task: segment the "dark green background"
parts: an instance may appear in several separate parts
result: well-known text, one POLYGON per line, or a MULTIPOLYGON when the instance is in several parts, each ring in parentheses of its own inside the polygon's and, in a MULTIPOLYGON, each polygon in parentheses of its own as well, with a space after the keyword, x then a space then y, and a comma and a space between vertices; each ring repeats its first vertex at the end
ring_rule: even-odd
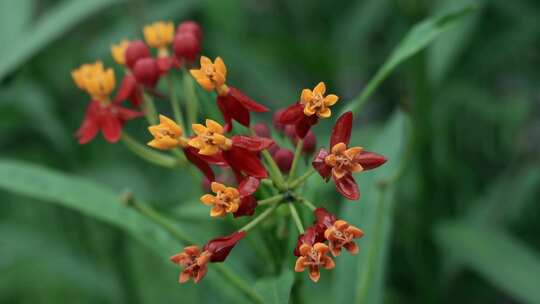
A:
MULTIPOLYGON (((369 297, 369 303, 540 303, 539 173, 540 2, 533 0, 439 0, 296 1, 292 0, 148 1, 80 0, 76 1, 0 0, 0 152, 2 159, 16 159, 79 175, 119 192, 131 188, 137 196, 172 217, 200 240, 231 231, 233 223, 209 219, 207 210, 196 201, 203 191, 185 173, 154 167, 133 156, 122 144, 108 145, 101 137, 82 147, 72 137, 82 119, 88 97, 74 86, 69 72, 80 64, 101 58, 108 66, 113 64, 108 47, 119 39, 140 37, 143 24, 157 20, 198 20, 204 29, 203 54, 223 57, 229 69, 228 81, 274 110, 296 101, 301 89, 325 80, 330 91, 342 97, 336 111, 358 94, 414 24, 449 9, 475 4, 477 8, 423 51, 401 65, 379 86, 357 117, 353 141, 368 148, 376 141, 382 150, 404 140, 408 148, 398 151, 394 159, 402 170, 398 180, 392 180, 392 195, 384 199, 394 207, 386 224, 391 225, 391 236, 365 230, 383 241, 382 266, 364 273, 362 267, 376 262, 365 260, 373 239, 361 241, 359 276, 344 282, 346 268, 324 273, 318 286, 308 282, 305 274, 298 276, 293 292, 293 303, 352 303, 353 290, 366 290, 361 283, 373 276, 371 291, 382 296, 369 297), (396 132, 383 136, 397 118, 396 132)), ((118 229, 70 210, 14 194, 3 187, 0 202, 0 303, 239 303, 229 285, 205 282, 198 286, 176 284, 178 269, 158 255, 118 229)), ((237 248, 228 264, 246 279, 279 275, 281 266, 290 269, 294 266, 286 247, 270 252, 274 262, 254 254, 248 241, 237 248)), ((358 203, 343 201, 330 186, 307 189, 327 206, 352 221, 355 214, 347 210, 367 210, 376 185, 361 174, 357 177, 364 198, 358 203)), ((261 228, 259 241, 276 244, 283 231, 275 231, 286 214, 261 228)), ((149 139, 143 119, 127 127, 141 142, 149 139)), ((320 145, 326 145, 331 121, 315 127, 320 145)), ((9 181, 10 175, 0 165, 0 178, 9 181)), ((256 120, 270 121, 271 115, 257 115, 256 120)), ((312 218, 304 213, 306 224, 312 218)))

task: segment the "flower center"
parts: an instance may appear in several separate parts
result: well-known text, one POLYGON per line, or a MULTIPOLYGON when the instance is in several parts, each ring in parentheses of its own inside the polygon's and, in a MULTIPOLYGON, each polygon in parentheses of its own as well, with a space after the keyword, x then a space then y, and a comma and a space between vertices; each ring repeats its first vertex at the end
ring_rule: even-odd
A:
POLYGON ((216 203, 217 205, 221 205, 225 207, 228 207, 237 199, 226 194, 222 191, 218 191, 216 194, 216 203))

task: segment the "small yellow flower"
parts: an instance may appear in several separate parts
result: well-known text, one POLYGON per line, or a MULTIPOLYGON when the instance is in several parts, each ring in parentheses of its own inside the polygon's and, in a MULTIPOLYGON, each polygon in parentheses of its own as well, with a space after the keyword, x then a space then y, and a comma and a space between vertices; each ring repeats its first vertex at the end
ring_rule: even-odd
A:
POLYGON ((104 69, 103 64, 98 60, 95 64, 84 64, 77 69, 73 70, 71 74, 74 81, 79 88, 85 91, 94 99, 103 102, 108 102, 110 93, 111 93, 115 86, 115 77, 113 69, 104 69))
POLYGON ((331 153, 325 158, 325 162, 328 166, 332 167, 332 172, 335 178, 339 179, 349 172, 352 173, 360 172, 364 169, 356 157, 363 152, 363 147, 352 147, 347 149, 346 143, 338 143, 331 148, 331 153))
POLYGON ((227 93, 228 89, 225 84, 227 71, 224 61, 219 57, 216 58, 213 63, 208 57, 201 56, 200 61, 201 69, 191 69, 190 72, 191 74, 203 89, 210 91, 216 89, 219 95, 223 95, 227 93))
POLYGON ((111 46, 111 51, 113 58, 117 63, 121 65, 125 65, 125 52, 129 45, 129 41, 125 39, 120 42, 111 46))
POLYGON ((206 126, 201 124, 192 124, 192 128, 197 136, 191 139, 188 143, 191 146, 199 150, 198 154, 205 155, 214 155, 220 152, 220 150, 228 150, 233 145, 230 139, 223 135, 224 131, 222 126, 218 123, 210 119, 206 119, 206 126))
POLYGON ((203 204, 210 206, 212 206, 210 213, 210 216, 215 217, 222 217, 229 213, 233 213, 237 211, 239 207, 241 201, 239 192, 236 188, 232 187, 226 187, 225 185, 215 182, 211 182, 211 191, 216 195, 208 194, 204 194, 200 199, 203 204))
POLYGON ((173 42, 174 36, 174 25, 172 22, 168 22, 158 21, 144 27, 143 32, 145 40, 149 46, 160 49, 166 51, 167 46, 168 46, 173 42))
POLYGON ((304 115, 311 116, 315 114, 319 117, 323 118, 327 118, 331 116, 331 111, 329 107, 333 105, 338 101, 339 97, 333 94, 331 94, 324 96, 326 89, 324 82, 320 82, 312 91, 308 89, 304 89, 301 94, 301 102, 304 106, 304 115))
POLYGON ((156 125, 153 125, 147 128, 154 137, 154 139, 147 143, 147 145, 157 149, 163 150, 167 150, 172 149, 178 146, 187 146, 187 139, 183 137, 183 132, 180 126, 175 122, 167 117, 163 115, 159 115, 160 124, 156 125))

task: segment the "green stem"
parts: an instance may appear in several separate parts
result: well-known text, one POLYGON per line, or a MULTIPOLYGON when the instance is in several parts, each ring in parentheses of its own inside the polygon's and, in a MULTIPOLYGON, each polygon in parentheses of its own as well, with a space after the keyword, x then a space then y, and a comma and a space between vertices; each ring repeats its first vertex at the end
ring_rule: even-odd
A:
POLYGON ((299 160, 301 156, 303 145, 303 140, 299 140, 297 143, 293 161, 291 167, 287 181, 288 185, 294 179, 298 165, 299 160))
POLYGON ((228 268, 220 264, 215 264, 214 267, 217 271, 221 273, 224 277, 228 279, 228 281, 234 285, 255 303, 259 303, 264 304, 263 299, 256 293, 252 287, 247 284, 244 280, 239 277, 228 268))
POLYGON ((162 215, 149 206, 145 204, 135 201, 137 200, 132 199, 128 204, 134 209, 154 222, 159 225, 167 231, 173 236, 180 241, 186 243, 191 244, 196 243, 189 236, 174 225, 172 221, 162 215))
POLYGON ((307 171, 301 176, 289 184, 289 189, 294 189, 303 184, 310 176, 316 172, 314 168, 311 168, 307 171))
POLYGON ((273 181, 278 189, 281 190, 285 190, 286 188, 283 176, 279 168, 270 154, 267 150, 263 150, 262 153, 263 158, 265 159, 267 163, 269 168, 268 168, 270 176, 273 181))
POLYGON ((300 197, 296 199, 300 200, 299 201, 312 211, 313 211, 317 208, 313 203, 306 199, 302 197, 300 197))
POLYGON ((271 206, 265 210, 259 215, 243 227, 238 230, 241 231, 248 231, 254 227, 273 213, 279 204, 280 199, 279 201, 275 203, 271 206))
POLYGON ((262 205, 268 205, 279 202, 280 201, 284 198, 284 194, 278 194, 280 195, 273 196, 269 198, 267 198, 263 200, 258 201, 257 203, 259 206, 262 205))
POLYGON ((183 72, 183 85, 187 108, 187 117, 189 126, 197 122, 197 117, 199 110, 199 101, 196 92, 195 93, 194 81, 188 71, 184 69, 183 72))
POLYGON ((150 125, 156 125, 158 122, 158 116, 156 108, 154 102, 153 98, 148 94, 145 91, 143 94, 143 111, 147 120, 150 125))
POLYGON ((304 233, 304 230, 303 225, 296 208, 293 204, 289 202, 288 205, 293 219, 300 233, 304 233))
POLYGON ((170 98, 170 100, 173 112, 174 117, 176 121, 181 127, 184 132, 186 132, 186 127, 183 119, 183 115, 182 112, 176 91, 174 87, 174 83, 172 74, 171 74, 166 77, 167 78, 167 82, 170 98))
POLYGON ((157 165, 169 168, 173 168, 177 167, 182 164, 177 159, 173 157, 156 151, 142 144, 127 134, 128 133, 123 132, 121 138, 122 141, 128 149, 138 156, 147 161, 157 165))

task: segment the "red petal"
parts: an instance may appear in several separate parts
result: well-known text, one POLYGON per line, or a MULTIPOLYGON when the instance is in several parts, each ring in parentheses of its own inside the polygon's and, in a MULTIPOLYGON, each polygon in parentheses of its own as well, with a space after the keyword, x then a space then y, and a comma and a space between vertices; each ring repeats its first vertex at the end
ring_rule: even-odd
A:
POLYGON ((318 118, 316 115, 308 116, 303 115, 295 124, 295 128, 296 134, 299 138, 303 139, 307 134, 312 126, 316 124, 318 122, 318 118))
POLYGON ((231 96, 236 100, 245 108, 250 111, 257 112, 266 112, 270 110, 266 107, 256 102, 239 90, 233 87, 229 87, 229 95, 231 96))
POLYGON ((245 216, 249 216, 253 215, 257 206, 257 202, 255 198, 253 196, 249 195, 250 196, 246 196, 241 199, 241 202, 237 211, 233 213, 233 215, 236 219, 236 217, 245 216))
POLYGON ((174 65, 174 61, 172 57, 160 57, 156 59, 157 65, 159 69, 160 74, 162 75, 167 73, 174 65))
POLYGON ((250 121, 250 116, 249 111, 245 108, 237 101, 235 99, 229 98, 226 102, 226 106, 232 119, 247 127, 249 127, 250 121))
POLYGON ((88 117, 86 117, 83 121, 80 127, 76 132, 76 137, 78 138, 78 142, 81 144, 85 144, 91 141, 95 136, 99 130, 99 126, 98 125, 92 118, 88 117))
POLYGON ((353 114, 349 111, 340 116, 336 122, 331 135, 330 140, 330 148, 339 143, 344 143, 347 145, 349 144, 351 133, 352 128, 353 114))
POLYGON ((226 258, 232 249, 246 234, 245 232, 238 232, 238 231, 228 236, 217 238, 211 240, 204 246, 203 250, 206 250, 212 253, 210 260, 212 262, 223 262, 226 258))
POLYGON ((211 168, 206 161, 202 159, 195 148, 191 147, 188 147, 183 149, 185 155, 187 159, 197 167, 205 176, 210 182, 215 181, 215 176, 211 168))
POLYGON ((101 126, 102 132, 105 138, 108 142, 113 143, 117 142, 120 138, 122 129, 122 123, 119 118, 114 115, 113 116, 111 113, 107 113, 109 114, 102 117, 102 124, 101 126))
POLYGON ((351 173, 346 174, 346 175, 339 179, 335 179, 335 177, 334 176, 334 180, 336 187, 336 189, 346 198, 350 200, 358 200, 360 197, 359 189, 351 173))
POLYGON ((299 249, 302 244, 306 244, 311 245, 315 244, 317 242, 323 242, 324 240, 324 231, 315 226, 311 226, 307 228, 303 234, 299 235, 296 248, 295 247, 294 254, 296 256, 300 256, 299 249))
POLYGON ((304 107, 301 103, 297 103, 292 105, 287 108, 279 115, 278 122, 281 124, 285 125, 289 124, 293 124, 297 121, 304 116, 305 116, 303 112, 304 108, 304 107))
POLYGON ((225 98, 221 96, 218 96, 216 101, 219 109, 221 112, 223 116, 225 124, 224 126, 224 130, 225 132, 229 132, 232 128, 232 122, 231 117, 227 108, 225 98))
POLYGON ((265 149, 267 149, 275 143, 272 139, 259 137, 253 137, 238 135, 232 137, 232 142, 234 146, 255 152, 259 152, 265 149))
POLYGON ((333 224, 336 220, 336 217, 325 209, 326 208, 319 208, 315 209, 314 214, 316 218, 316 223, 321 226, 327 228, 333 225, 333 224))
POLYGON ((327 182, 331 175, 331 169, 332 168, 327 165, 326 166, 325 159, 327 155, 328 157, 328 151, 327 151, 323 148, 322 147, 312 162, 312 165, 314 168, 321 175, 319 176, 323 177, 327 182))
POLYGON ((130 120, 140 117, 144 115, 142 112, 129 109, 125 108, 119 106, 111 105, 117 112, 117 114, 118 118, 124 122, 130 120))
POLYGON ((361 164, 364 169, 364 170, 368 170, 376 168, 380 166, 386 162, 387 160, 384 156, 371 152, 365 151, 362 153, 358 154, 355 158, 361 164))
POLYGON ((266 178, 268 175, 265 168, 258 157, 255 153, 249 151, 238 147, 234 147, 227 151, 223 151, 223 157, 231 167, 234 170, 238 172, 244 172, 246 175, 251 176, 258 178, 266 178))
MULTIPOLYGON (((126 74, 122 80, 122 81, 116 96, 114 99, 114 103, 119 103, 129 98, 135 92, 137 85, 137 83, 134 76, 130 73, 126 73, 126 74)), ((131 102, 135 105, 135 104, 132 100, 131 102)))
POLYGON ((238 188, 241 196, 249 196, 255 192, 257 190, 260 183, 259 180, 253 177, 248 177, 242 181, 239 185, 238 188))

